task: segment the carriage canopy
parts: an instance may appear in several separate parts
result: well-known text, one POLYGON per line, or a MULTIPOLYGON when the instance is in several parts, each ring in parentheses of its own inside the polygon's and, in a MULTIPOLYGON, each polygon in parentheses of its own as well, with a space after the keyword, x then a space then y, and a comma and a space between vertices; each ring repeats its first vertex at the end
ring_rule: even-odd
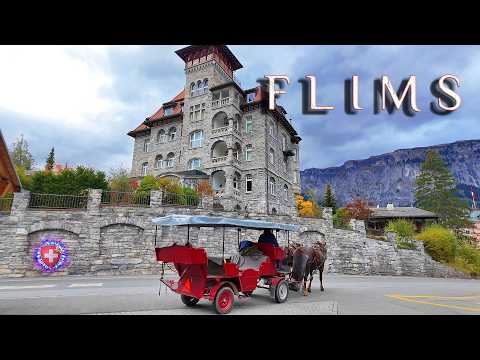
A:
POLYGON ((166 215, 168 216, 154 218, 152 221, 155 225, 164 226, 186 226, 209 227, 213 227, 217 226, 224 227, 236 227, 261 230, 266 229, 292 231, 299 231, 299 226, 294 224, 277 223, 259 220, 230 218, 225 217, 207 216, 181 215, 166 215))

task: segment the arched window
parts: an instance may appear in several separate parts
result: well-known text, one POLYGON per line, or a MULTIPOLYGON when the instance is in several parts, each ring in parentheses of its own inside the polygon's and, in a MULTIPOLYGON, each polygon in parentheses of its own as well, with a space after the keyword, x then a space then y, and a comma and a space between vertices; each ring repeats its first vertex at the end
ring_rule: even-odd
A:
POLYGON ((233 188, 237 190, 240 190, 240 184, 241 178, 240 174, 236 172, 234 175, 233 182, 233 188))
POLYGON ((240 132, 241 124, 241 120, 239 115, 237 113, 233 119, 233 127, 236 131, 240 132))
POLYGON ((202 86, 203 84, 201 80, 198 80, 197 83, 197 91, 196 95, 200 95, 203 93, 202 89, 203 91, 203 86, 202 86))
POLYGON ((149 147, 150 141, 151 140, 147 139, 144 141, 143 150, 144 152, 148 152, 149 151, 149 147))
POLYGON ((168 137, 169 137, 169 141, 174 141, 175 139, 176 133, 176 129, 175 127, 171 127, 169 130, 168 137))
POLYGON ((195 96, 196 88, 196 86, 194 82, 192 84, 191 82, 190 91, 190 95, 191 97, 195 96))
POLYGON ((204 79, 203 84, 203 92, 204 94, 208 92, 208 87, 209 87, 208 83, 208 79, 204 79))
POLYGON ((252 160, 253 146, 251 144, 247 144, 245 150, 245 159, 246 161, 250 161, 252 160))
POLYGON ((198 130, 193 132, 190 134, 190 147, 193 148, 198 148, 202 146, 203 136, 203 132, 202 130, 198 130))
POLYGON ((142 176, 146 176, 148 172, 148 162, 146 162, 142 164, 142 168, 141 172, 142 176))
POLYGON ((167 159, 166 162, 168 163, 165 165, 169 168, 173 167, 174 165, 174 158, 175 156, 173 152, 171 152, 167 155, 167 159))
POLYGON ((201 159, 196 158, 189 160, 189 167, 188 165, 189 170, 197 170, 201 168, 202 162, 201 164, 201 159))
POLYGON ((284 185, 284 200, 288 200, 288 186, 286 185, 284 185))
POLYGON ((248 174, 245 177, 245 192, 248 193, 252 192, 253 188, 253 180, 252 175, 248 174))
POLYGON ((270 194, 274 196, 275 194, 275 180, 272 176, 269 181, 270 194))
POLYGON ((236 160, 240 160, 241 152, 241 145, 238 143, 236 143, 233 149, 233 156, 236 160))
POLYGON ((163 168, 163 156, 161 155, 157 155, 157 157, 155 159, 155 163, 154 167, 157 169, 159 169, 163 168))
POLYGON ((272 137, 276 136, 274 134, 274 123, 273 121, 269 121, 268 132, 272 137))
POLYGON ((271 164, 274 164, 275 162, 275 153, 273 149, 274 148, 270 148, 269 153, 269 160, 271 164))
POLYGON ((165 130, 161 129, 157 134, 157 142, 162 143, 164 143, 166 139, 165 130))

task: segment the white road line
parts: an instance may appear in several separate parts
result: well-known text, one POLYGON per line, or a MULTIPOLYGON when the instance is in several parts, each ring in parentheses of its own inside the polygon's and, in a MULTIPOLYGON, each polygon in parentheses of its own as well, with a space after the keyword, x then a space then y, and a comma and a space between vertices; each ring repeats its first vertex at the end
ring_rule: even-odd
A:
POLYGON ((56 287, 56 284, 50 284, 46 285, 34 285, 16 286, 4 286, 0 287, 0 290, 10 290, 29 289, 34 289, 49 288, 56 287))
POLYGON ((68 286, 69 288, 80 287, 99 287, 103 286, 103 283, 74 283, 68 286))

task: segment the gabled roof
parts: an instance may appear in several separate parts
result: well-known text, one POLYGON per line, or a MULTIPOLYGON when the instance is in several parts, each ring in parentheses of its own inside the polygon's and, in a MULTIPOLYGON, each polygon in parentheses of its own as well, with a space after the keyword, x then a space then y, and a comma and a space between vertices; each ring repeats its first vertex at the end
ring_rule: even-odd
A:
POLYGON ((129 136, 135 137, 139 133, 149 130, 148 124, 154 121, 165 119, 178 116, 182 114, 182 108, 181 106, 185 97, 185 90, 180 91, 174 98, 166 103, 159 108, 155 113, 148 117, 136 128, 128 133, 129 136), (165 107, 171 107, 172 105, 173 109, 172 114, 165 116, 165 107))
POLYGON ((192 45, 175 51, 175 52, 183 61, 187 62, 189 55, 198 51, 205 49, 205 50, 214 47, 218 49, 231 63, 233 71, 237 70, 243 67, 243 66, 231 51, 226 45, 192 45))

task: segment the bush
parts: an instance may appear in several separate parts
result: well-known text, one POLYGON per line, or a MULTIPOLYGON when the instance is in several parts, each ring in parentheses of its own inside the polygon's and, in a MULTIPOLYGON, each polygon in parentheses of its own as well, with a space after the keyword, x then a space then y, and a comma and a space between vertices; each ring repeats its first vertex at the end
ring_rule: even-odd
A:
POLYGON ((396 219, 398 220, 389 221, 386 228, 385 227, 385 232, 392 232, 396 234, 396 240, 398 248, 411 249, 416 248, 412 241, 414 237, 415 231, 413 223, 407 220, 401 219, 396 219))
POLYGON ((314 199, 309 195, 303 196, 299 194, 295 194, 295 200, 299 216, 304 217, 312 217, 321 218, 323 213, 322 211, 314 199), (307 198, 312 199, 307 201, 307 198))
POLYGON ((421 233, 415 237, 419 240, 423 241, 425 245, 425 249, 430 255, 435 260, 449 263, 454 261, 456 253, 456 245, 457 241, 455 235, 449 230, 437 224, 429 226, 421 233))
POLYGON ((345 208, 339 208, 333 216, 333 223, 334 227, 338 228, 343 229, 351 230, 351 227, 349 223, 350 219, 350 215, 349 211, 345 208))
POLYGON ((84 193, 88 189, 100 189, 107 190, 109 185, 103 172, 81 166, 74 169, 69 168, 64 170, 59 174, 55 174, 51 172, 41 171, 35 172, 31 178, 31 191, 35 193, 50 194, 73 195, 79 195, 84 193))

